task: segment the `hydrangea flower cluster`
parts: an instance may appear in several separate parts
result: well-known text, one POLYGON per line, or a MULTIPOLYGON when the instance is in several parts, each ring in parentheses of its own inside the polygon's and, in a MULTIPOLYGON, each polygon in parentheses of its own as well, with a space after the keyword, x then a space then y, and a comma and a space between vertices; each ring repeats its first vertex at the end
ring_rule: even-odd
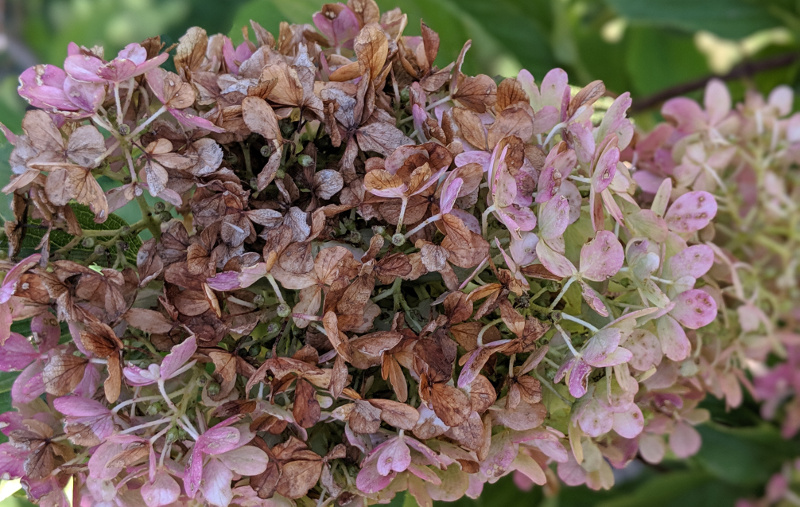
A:
MULTIPOLYGON (((437 68, 438 34, 422 23, 420 37, 403 35, 409 19, 397 9, 381 14, 373 0, 325 5, 309 25, 282 24, 277 38, 253 22, 238 47, 227 37, 192 28, 173 50, 174 73, 161 68, 168 55, 157 38, 130 45, 108 62, 100 49, 71 46, 63 69, 44 64, 23 72, 19 93, 37 108, 27 113, 19 136, 3 128, 15 148, 11 156, 14 220, 4 224, 11 251, 0 291, 0 370, 20 371, 11 394, 16 412, 3 414, 0 472, 22 480, 30 498, 44 505, 68 505, 62 489, 71 478, 76 505, 161 505, 192 502, 211 505, 368 505, 407 491, 421 504, 480 495, 483 486, 511 473, 538 485, 556 481, 605 489, 613 484, 612 468, 621 468, 639 455, 651 462, 694 454, 701 443, 694 426, 709 416, 696 406, 709 389, 707 373, 723 365, 707 362, 702 334, 724 302, 708 275, 719 267, 718 248, 707 243, 718 207, 713 188, 656 187, 653 201, 644 206, 632 165, 620 157, 630 151, 635 129, 625 115, 631 98, 623 93, 603 112, 594 106, 606 91, 601 81, 573 91, 563 70, 554 69, 537 83, 528 71, 504 80, 461 72, 469 42, 454 63, 437 68), (113 229, 116 211, 136 200, 142 220, 113 229), (44 231, 33 252, 26 251, 33 230, 44 231), (11 332, 14 320, 28 326, 25 333, 11 332), (70 238, 52 248, 50 237, 70 238)), ((723 129, 719 115, 711 115, 698 128, 723 129)))
POLYGON ((749 92, 743 102, 733 106, 727 87, 721 81, 711 81, 706 88, 703 106, 685 97, 666 102, 661 112, 667 120, 640 141, 629 155, 639 169, 633 176, 643 189, 640 203, 660 193, 669 193, 673 199, 697 191, 711 192, 719 204, 719 211, 712 226, 699 238, 714 250, 714 268, 705 277, 706 289, 718 303, 721 318, 696 333, 699 346, 696 350, 703 388, 735 407, 742 402, 742 385, 749 388, 757 400, 763 401, 762 414, 771 419, 781 407, 785 437, 790 438, 800 427, 797 399, 782 407, 783 402, 793 397, 800 385, 794 377, 800 331, 800 314, 796 303, 800 300, 800 202, 800 114, 792 112, 794 97, 790 88, 780 85, 765 98, 756 92, 749 92), (770 352, 784 359, 773 370, 766 369, 765 362, 770 352), (749 369, 755 377, 754 387, 743 372, 749 369))

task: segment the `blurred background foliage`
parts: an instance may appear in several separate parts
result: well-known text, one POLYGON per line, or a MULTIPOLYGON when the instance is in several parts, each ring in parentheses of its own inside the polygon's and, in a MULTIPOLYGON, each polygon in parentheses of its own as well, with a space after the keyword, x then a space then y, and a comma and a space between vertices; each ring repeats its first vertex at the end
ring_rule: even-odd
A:
MULTIPOLYGON (((538 81, 554 66, 566 69, 574 85, 583 85, 595 79, 603 80, 611 96, 630 90, 634 101, 632 114, 640 128, 646 129, 656 121, 661 103, 668 97, 687 94, 700 99, 706 79, 716 75, 728 80, 735 99, 741 99, 748 88, 766 92, 778 84, 788 84, 798 92, 800 59, 800 0, 377 0, 383 11, 398 6, 409 15, 408 35, 418 35, 420 18, 441 34, 440 66, 453 60, 467 39, 474 41, 464 66, 465 72, 510 76, 527 67, 538 81)), ((16 95, 17 75, 27 67, 39 63, 62 64, 70 40, 84 46, 103 45, 107 55, 113 55, 127 43, 158 34, 171 45, 191 26, 200 25, 210 33, 228 33, 236 42, 241 40, 241 29, 252 18, 277 35, 279 22, 308 23, 323 1, 311 0, 0 0, 0 120, 18 133, 26 104, 16 95)), ((666 462, 656 467, 635 464, 618 475, 618 485, 610 492, 591 492, 583 488, 522 492, 508 478, 487 487, 479 501, 461 500, 459 506, 511 507, 516 505, 626 507, 733 506, 737 498, 762 496, 766 480, 787 460, 800 455, 800 443, 783 441, 776 426, 761 420, 753 401, 730 413, 716 399, 705 402, 713 415, 711 423, 702 428, 703 446, 698 456, 683 462, 666 462)), ((8 182, 10 145, 0 139, 0 182, 8 182)), ((0 506, 28 505, 16 496, 6 497, 13 488, 0 486, 0 506)), ((6 197, 0 198, 0 216, 8 215, 6 197)), ((394 505, 414 504, 410 498, 397 497, 394 505)), ((0 392, 10 389, 10 382, 0 382, 0 392)))

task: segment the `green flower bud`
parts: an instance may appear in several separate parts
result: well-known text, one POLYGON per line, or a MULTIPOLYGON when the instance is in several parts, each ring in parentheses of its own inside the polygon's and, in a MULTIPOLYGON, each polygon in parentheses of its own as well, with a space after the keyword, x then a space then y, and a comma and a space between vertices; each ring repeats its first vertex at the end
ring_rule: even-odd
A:
POLYGON ((260 307, 264 304, 265 300, 264 296, 261 294, 256 294, 253 299, 253 304, 260 307))
POLYGON ((283 168, 279 168, 276 172, 275 179, 283 179, 285 176, 285 171, 283 168))
POLYGON ((154 204, 154 211, 158 213, 165 211, 166 206, 164 202, 159 201, 154 204))
POLYGON ((95 242, 94 238, 90 237, 85 237, 87 238, 83 238, 81 242, 81 246, 84 248, 90 248, 94 247, 95 243, 95 242))
POLYGON ((103 245, 96 245, 94 249, 94 254, 97 255, 102 255, 105 253, 106 249, 103 245))
POLYGON ((213 397, 219 395, 221 388, 219 383, 215 382, 210 382, 207 387, 207 391, 208 395, 213 397))
POLYGON ((265 145, 260 148, 260 154, 265 158, 269 158, 272 153, 272 149, 269 145, 265 145))
POLYGON ((162 211, 164 212, 159 213, 158 218, 163 222, 167 222, 172 219, 172 215, 167 211, 162 211))
POLYGON ((300 154, 297 158, 298 163, 303 167, 307 167, 311 166, 314 162, 313 158, 310 156, 306 154, 300 154))
POLYGON ((282 303, 277 307, 277 313, 279 317, 284 318, 288 317, 290 315, 291 311, 290 307, 286 304, 282 303))
POLYGON ((392 236, 392 244, 399 247, 403 245, 405 242, 405 236, 401 233, 397 233, 392 236))
POLYGON ((130 134, 131 130, 130 126, 124 123, 120 125, 119 124, 118 131, 122 136, 126 136, 130 134))
POLYGON ((162 404, 160 401, 156 401, 150 404, 149 404, 145 412, 146 412, 147 415, 154 416, 160 414, 163 408, 162 404))

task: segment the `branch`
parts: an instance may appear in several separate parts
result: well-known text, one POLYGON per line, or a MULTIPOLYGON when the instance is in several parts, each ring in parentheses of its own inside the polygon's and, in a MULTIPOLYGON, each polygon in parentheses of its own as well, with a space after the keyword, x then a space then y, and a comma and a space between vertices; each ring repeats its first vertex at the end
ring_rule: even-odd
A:
POLYGON ((800 60, 800 54, 794 53, 788 53, 756 61, 745 61, 737 65, 729 72, 723 75, 710 75, 665 89, 649 96, 634 101, 629 111, 634 114, 651 109, 672 98, 684 95, 705 88, 708 82, 713 79, 719 79, 723 81, 729 81, 752 76, 765 71, 788 66, 800 60))

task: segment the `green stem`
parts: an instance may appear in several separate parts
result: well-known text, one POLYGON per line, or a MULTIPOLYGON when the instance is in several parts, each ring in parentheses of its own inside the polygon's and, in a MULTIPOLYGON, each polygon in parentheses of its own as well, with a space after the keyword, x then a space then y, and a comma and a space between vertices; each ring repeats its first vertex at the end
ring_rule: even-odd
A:
POLYGON ((143 195, 138 195, 136 199, 142 214, 142 220, 153 236, 156 240, 160 239, 160 228, 153 218, 152 211, 150 208, 143 195))

